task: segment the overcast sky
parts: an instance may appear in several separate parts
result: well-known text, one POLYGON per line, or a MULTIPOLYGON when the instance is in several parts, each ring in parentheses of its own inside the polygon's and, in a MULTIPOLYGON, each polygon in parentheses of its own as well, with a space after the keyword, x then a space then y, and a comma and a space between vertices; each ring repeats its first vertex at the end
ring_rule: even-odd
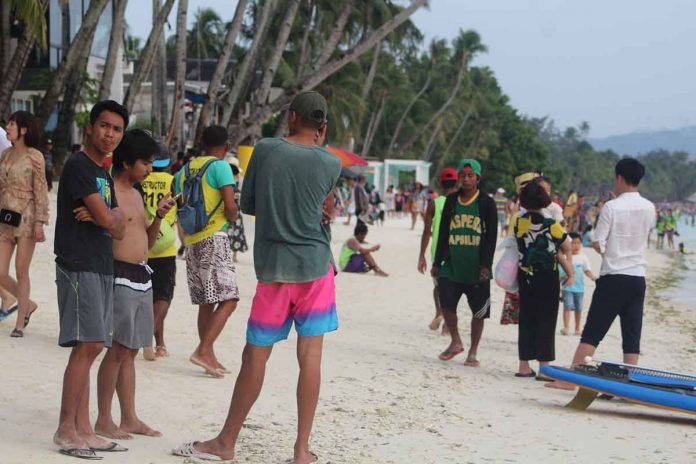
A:
MULTIPOLYGON (((426 44, 434 37, 453 38, 460 28, 477 30, 490 51, 474 63, 491 67, 515 107, 525 114, 536 116, 550 116, 562 127, 588 121, 591 127, 591 136, 597 137, 646 129, 673 128, 696 124, 696 60, 693 47, 696 43, 696 0, 430 0, 431 9, 418 12, 413 19, 426 36, 426 44)), ((134 36, 146 37, 151 27, 151 1, 137 0, 128 3, 127 20, 134 36)), ((189 21, 198 7, 212 7, 225 20, 230 20, 236 5, 235 0, 189 0, 189 21)), ((171 28, 175 27, 175 7, 170 18, 171 28)))

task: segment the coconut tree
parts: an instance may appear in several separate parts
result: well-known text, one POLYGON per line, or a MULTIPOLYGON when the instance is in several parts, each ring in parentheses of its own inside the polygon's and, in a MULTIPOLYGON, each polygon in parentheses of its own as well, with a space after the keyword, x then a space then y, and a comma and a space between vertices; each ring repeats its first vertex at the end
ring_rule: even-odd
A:
POLYGON ((7 22, 3 28, 3 49, 7 50, 4 45, 9 44, 9 39, 4 36, 6 30, 9 36, 9 12, 14 6, 17 19, 24 25, 24 29, 13 54, 7 61, 9 50, 3 56, 4 63, 0 72, 0 116, 5 116, 9 113, 11 96, 18 83, 31 51, 37 42, 45 51, 47 40, 45 14, 49 0, 6 0, 2 2, 3 22, 7 17, 7 22))
POLYGON ((140 62, 132 78, 124 99, 124 106, 129 109, 133 107, 135 100, 140 92, 142 84, 146 76, 149 75, 153 65, 165 22, 174 4, 174 0, 166 0, 165 4, 160 8, 159 12, 154 18, 152 29, 149 35, 140 57, 140 62))
POLYGON ((120 57, 120 52, 123 40, 125 25, 125 12, 128 0, 113 0, 114 10, 109 42, 109 46, 106 60, 99 89, 98 100, 104 100, 108 98, 110 94, 117 61, 120 57))
POLYGON ((185 91, 186 69, 187 37, 187 20, 188 0, 179 0, 177 15, 176 46, 176 69, 175 92, 170 123, 167 138, 167 145, 171 144, 173 137, 176 135, 181 146, 182 142, 182 134, 181 114, 185 101, 184 95, 185 91))

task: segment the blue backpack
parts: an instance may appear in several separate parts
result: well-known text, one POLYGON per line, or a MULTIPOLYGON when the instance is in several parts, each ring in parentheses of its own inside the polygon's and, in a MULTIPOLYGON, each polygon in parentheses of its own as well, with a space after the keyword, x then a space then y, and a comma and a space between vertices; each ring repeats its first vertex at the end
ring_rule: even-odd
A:
POLYGON ((185 165, 184 179, 182 191, 183 195, 183 205, 177 209, 177 218, 184 231, 187 235, 191 235, 201 231, 206 227, 210 219, 215 213, 222 203, 222 199, 208 216, 206 210, 203 183, 203 177, 209 166, 214 162, 220 160, 208 160, 195 175, 191 176, 190 167, 190 162, 185 165))

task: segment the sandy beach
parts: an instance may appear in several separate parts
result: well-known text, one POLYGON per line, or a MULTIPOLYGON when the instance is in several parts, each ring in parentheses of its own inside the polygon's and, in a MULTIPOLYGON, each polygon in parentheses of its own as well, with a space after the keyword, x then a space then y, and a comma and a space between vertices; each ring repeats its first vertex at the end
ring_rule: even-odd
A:
MULTIPOLYGON (((696 417, 614 401, 597 401, 583 414, 562 408, 573 394, 545 389, 540 381, 513 378, 517 363, 517 327, 499 325, 503 292, 494 286, 492 319, 487 323, 479 353, 481 368, 464 367, 464 355, 446 363, 436 358, 449 341, 426 327, 432 316, 431 279, 415 271, 420 231, 409 231, 407 220, 391 220, 382 228, 372 227, 367 241, 383 245, 375 257, 391 277, 341 274, 337 277, 340 330, 326 337, 322 389, 312 444, 322 463, 456 463, 595 462, 696 463, 696 417)), ((124 443, 131 451, 104 456, 104 463, 174 463, 187 461, 170 455, 171 449, 188 440, 208 438, 218 431, 227 411, 245 337, 245 328, 255 284, 251 251, 241 256, 238 270, 242 299, 217 345, 218 358, 235 373, 220 380, 207 377, 187 359, 196 345, 196 309, 189 303, 184 261, 178 261, 176 296, 166 322, 166 338, 171 357, 153 362, 138 359, 137 406, 142 419, 165 434, 162 438, 139 437, 124 443)), ((58 324, 51 230, 47 231, 49 242, 38 246, 32 268, 33 297, 40 305, 23 339, 9 338, 14 316, 0 323, 0 350, 4 358, 0 372, 0 464, 78 462, 60 455, 51 441, 58 419, 62 376, 70 350, 57 347, 58 324)), ((295 332, 288 341, 277 345, 269 364, 264 389, 246 424, 237 447, 238 463, 285 463, 292 455, 296 420, 295 387, 298 368, 294 358, 295 332)), ((650 251, 649 292, 643 331, 643 365, 677 371, 696 373, 695 312, 685 309, 694 302, 669 302, 669 288, 675 276, 669 272, 670 257, 650 251)), ((620 334, 617 322, 596 354, 599 359, 620 360, 620 334)), ((579 340, 576 336, 557 336, 557 365, 568 365, 579 340)), ((333 243, 335 255, 352 230, 336 221, 333 243)), ((92 370, 92 418, 96 418, 96 366, 92 370)), ((469 309, 462 304, 463 336, 468 337, 469 309)), ((587 249, 595 272, 599 271, 599 256, 587 249)), ((253 242, 251 220, 247 220, 249 240, 253 242)))

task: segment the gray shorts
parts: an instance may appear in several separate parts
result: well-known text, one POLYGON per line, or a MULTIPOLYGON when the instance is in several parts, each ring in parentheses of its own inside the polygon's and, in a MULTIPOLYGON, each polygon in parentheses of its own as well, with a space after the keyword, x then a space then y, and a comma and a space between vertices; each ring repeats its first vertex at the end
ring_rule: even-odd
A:
POLYGON ((114 269, 115 275, 114 283, 113 324, 113 341, 130 349, 138 349, 152 346, 154 327, 152 284, 150 277, 150 269, 144 265, 134 264, 115 261, 114 269))
POLYGON ((192 245, 186 247, 187 279, 192 305, 215 304, 226 301, 239 300, 239 292, 237 284, 236 269, 231 248, 226 233, 218 233, 192 245))
POLYGON ((95 273, 69 271, 56 264, 56 279, 60 326, 59 345, 65 347, 74 347, 80 342, 103 342, 105 347, 110 347, 112 342, 113 310, 113 294, 114 276, 95 273))

